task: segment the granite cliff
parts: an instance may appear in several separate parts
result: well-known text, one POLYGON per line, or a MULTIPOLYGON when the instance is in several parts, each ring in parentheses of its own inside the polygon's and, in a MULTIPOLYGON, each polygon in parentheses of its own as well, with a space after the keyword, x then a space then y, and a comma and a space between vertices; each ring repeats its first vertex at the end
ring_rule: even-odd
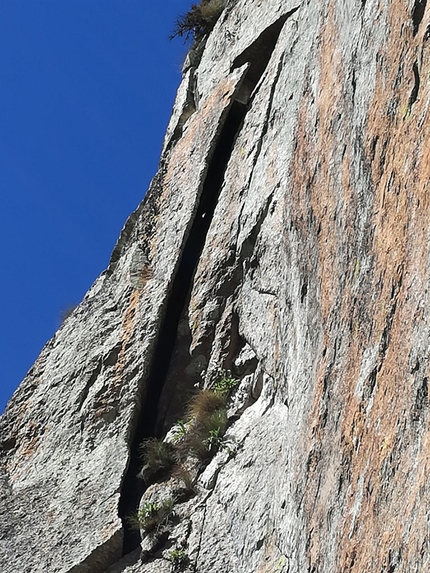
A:
POLYGON ((193 46, 185 63, 157 174, 137 211, 128 218, 107 268, 45 348, 10 402, 0 421, 0 568, 3 573, 161 573, 180 569, 197 573, 237 573, 422 572, 430 570, 430 439, 428 410, 430 279, 429 191, 430 11, 426 0, 239 0, 227 2, 213 30, 193 46), (220 423, 202 443, 209 455, 199 457, 196 447, 177 446, 198 429, 189 404, 205 395, 212 402, 223 395, 226 407, 217 405, 220 423), (143 467, 141 443, 151 438, 166 439, 180 464, 157 473, 143 467), (129 526, 132 514, 140 520, 140 533, 129 526), (159 519, 149 527, 147 516, 159 519))

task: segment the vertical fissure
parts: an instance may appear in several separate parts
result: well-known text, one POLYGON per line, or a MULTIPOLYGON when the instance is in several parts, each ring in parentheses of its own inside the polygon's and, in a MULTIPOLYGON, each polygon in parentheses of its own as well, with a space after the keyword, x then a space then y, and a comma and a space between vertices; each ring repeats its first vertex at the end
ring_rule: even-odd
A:
POLYGON ((268 65, 284 25, 288 18, 297 11, 299 7, 295 7, 290 11, 282 16, 262 32, 255 41, 238 56, 235 59, 231 67, 232 70, 240 67, 246 63, 250 64, 245 80, 245 85, 248 85, 250 92, 254 89, 261 78, 268 65))
POLYGON ((412 15, 413 35, 415 36, 418 32, 421 23, 424 16, 427 2, 427 0, 415 0, 412 11, 412 15))
POLYGON ((413 65, 414 83, 413 87, 410 94, 408 101, 408 112, 411 113, 412 108, 413 104, 417 101, 418 95, 420 84, 420 78, 418 66, 418 63, 415 61, 413 65))
POLYGON ((176 342, 179 322, 190 293, 194 276, 214 213, 224 180, 225 172, 231 156, 235 140, 244 121, 251 93, 261 78, 269 62, 284 24, 288 17, 295 12, 295 8, 266 29, 253 44, 234 61, 233 67, 239 67, 246 63, 250 64, 245 80, 245 88, 240 90, 231 106, 220 132, 214 151, 210 159, 198 206, 171 288, 145 386, 146 390, 131 446, 129 466, 122 485, 119 513, 124 525, 123 556, 138 548, 140 541, 140 533, 129 526, 127 518, 138 510, 140 500, 146 488, 145 483, 137 476, 142 464, 140 456, 140 445, 146 438, 159 437, 156 425, 159 403, 168 373, 176 342))
POLYGON ((146 385, 146 391, 131 449, 129 467, 123 483, 119 512, 124 524, 124 536, 123 555, 133 551, 140 544, 140 536, 138 531, 131 529, 126 518, 138 510, 139 501, 145 489, 144 483, 137 475, 141 466, 139 447, 143 440, 156 435, 156 424, 158 404, 169 367, 176 340, 179 321, 190 290, 195 272, 213 216, 224 178, 224 174, 231 154, 234 142, 246 113, 246 106, 234 100, 220 134, 208 168, 199 203, 189 235, 186 242, 171 290, 157 340, 146 385))

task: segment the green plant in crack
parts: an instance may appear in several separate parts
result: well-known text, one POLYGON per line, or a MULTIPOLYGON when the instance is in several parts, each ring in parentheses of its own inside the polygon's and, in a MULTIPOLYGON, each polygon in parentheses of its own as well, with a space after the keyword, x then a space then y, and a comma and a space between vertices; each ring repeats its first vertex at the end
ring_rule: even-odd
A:
POLYGON ((215 392, 226 396, 230 396, 232 392, 236 389, 239 384, 239 380, 233 377, 229 373, 225 372, 215 383, 213 389, 215 392))
POLYGON ((127 517, 127 521, 131 528, 137 530, 142 528, 149 532, 156 526, 156 516, 160 506, 159 502, 145 502, 138 511, 127 517))
POLYGON ((215 453, 222 444, 222 440, 227 426, 227 415, 225 407, 214 411, 203 420, 202 423, 207 433, 207 436, 204 443, 208 452, 215 453))
POLYGON ((176 444, 185 438, 189 429, 190 423, 190 422, 185 423, 181 420, 180 420, 175 424, 174 431, 172 438, 173 443, 176 444))
POLYGON ((175 548, 169 552, 168 556, 169 560, 172 564, 172 570, 175 572, 182 571, 188 566, 190 561, 188 556, 185 550, 181 548, 175 548))
POLYGON ((149 501, 142 503, 137 513, 129 522, 132 527, 137 525, 137 528, 142 529, 147 533, 153 532, 157 533, 163 526, 165 526, 172 517, 174 513, 173 509, 175 501, 171 496, 160 501, 149 501))
POLYGON ((200 421, 207 433, 209 438, 211 436, 220 438, 224 435, 227 425, 227 413, 225 407, 213 411, 200 421))
POLYGON ((222 442, 222 436, 220 427, 209 431, 209 435, 207 439, 205 441, 205 445, 208 451, 210 452, 214 451, 218 449, 222 442))

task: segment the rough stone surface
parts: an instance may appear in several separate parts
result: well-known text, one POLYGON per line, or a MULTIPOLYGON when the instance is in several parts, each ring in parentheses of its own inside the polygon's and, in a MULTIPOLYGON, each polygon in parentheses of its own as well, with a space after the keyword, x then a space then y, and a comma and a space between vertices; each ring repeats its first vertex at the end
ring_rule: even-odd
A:
MULTIPOLYGON (((430 236, 429 232, 430 130, 429 125, 430 11, 425 0, 323 0, 317 3, 292 0, 240 0, 228 3, 211 34, 189 56, 165 140, 159 170, 143 202, 126 223, 109 266, 46 347, 12 399, 0 422, 0 564, 3 572, 146 573, 172 571, 170 551, 181 547, 189 558, 188 570, 198 573, 241 573, 422 572, 430 569, 429 417, 428 413, 430 236), (141 543, 151 551, 135 551, 121 560, 124 528, 118 513, 127 467, 135 454, 133 440, 145 403, 157 413, 152 433, 162 438, 185 413, 196 384, 210 387, 227 371, 240 382, 228 403, 229 427, 218 452, 205 467, 189 457, 186 461, 195 479, 193 496, 176 498, 175 515, 163 527, 160 543, 141 543), (166 373, 162 380, 150 373, 157 355, 165 356, 166 373), (183 293, 175 322, 169 304, 181 288, 183 293)), ((177 479, 168 475, 149 486, 142 499, 158 499, 177 479)))

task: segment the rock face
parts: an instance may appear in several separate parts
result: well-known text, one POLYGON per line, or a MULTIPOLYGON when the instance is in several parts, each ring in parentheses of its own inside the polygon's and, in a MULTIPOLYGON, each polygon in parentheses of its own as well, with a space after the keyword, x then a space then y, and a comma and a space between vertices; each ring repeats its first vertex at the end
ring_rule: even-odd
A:
POLYGON ((310 3, 293 0, 241 0, 227 3, 212 32, 191 49, 165 140, 159 170, 141 205, 125 224, 109 266, 46 347, 12 399, 0 421, 0 568, 3 573, 143 573, 185 570, 201 573, 241 573, 422 572, 430 569, 430 440, 428 411, 430 275, 429 191, 430 11, 425 0, 324 0, 310 3), (178 419, 184 435, 196 422, 186 409, 197 388, 216 388, 225 379, 238 381, 227 401, 228 427, 224 436, 211 434, 214 447, 203 464, 192 449, 179 455, 181 468, 146 479, 138 448, 143 439, 155 437, 178 443, 178 419), (151 531, 141 517, 170 499, 175 505, 151 531), (141 539, 129 527, 129 518, 140 506, 141 539))

